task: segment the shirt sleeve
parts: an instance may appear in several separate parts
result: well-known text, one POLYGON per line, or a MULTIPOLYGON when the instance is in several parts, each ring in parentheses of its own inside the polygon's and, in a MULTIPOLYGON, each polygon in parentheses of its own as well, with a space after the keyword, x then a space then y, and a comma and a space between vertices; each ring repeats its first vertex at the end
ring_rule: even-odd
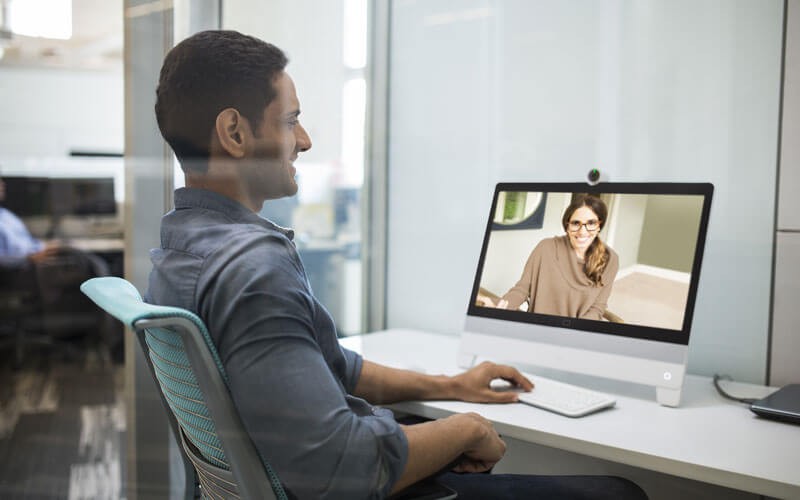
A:
POLYGON ((233 400, 254 443, 288 489, 299 498, 381 498, 386 496, 402 472, 409 454, 405 435, 388 410, 373 407, 364 401, 347 394, 356 384, 362 365, 361 357, 352 351, 342 350, 345 361, 344 377, 337 377, 323 354, 314 329, 316 310, 301 267, 288 243, 276 238, 266 242, 262 239, 239 249, 225 249, 235 256, 227 262, 216 264, 218 268, 205 270, 207 291, 199 302, 227 372, 233 400))
POLYGON ((344 384, 346 392, 351 395, 354 392, 360 376, 363 365, 363 357, 359 354, 346 348, 340 346, 342 352, 346 363, 344 384))
POLYGON ((22 220, 14 214, 6 209, 0 207, 0 256, 8 258, 8 262, 13 262, 9 259, 20 259, 37 252, 45 248, 43 242, 33 237, 30 233, 22 220))

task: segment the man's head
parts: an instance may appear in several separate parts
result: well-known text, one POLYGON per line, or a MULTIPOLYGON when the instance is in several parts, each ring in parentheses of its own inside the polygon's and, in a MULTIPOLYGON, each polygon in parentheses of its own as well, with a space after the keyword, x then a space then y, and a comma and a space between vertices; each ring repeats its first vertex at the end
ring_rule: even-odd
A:
POLYGON ((155 112, 160 131, 175 153, 185 170, 204 169, 211 152, 211 141, 217 115, 225 108, 235 108, 257 128, 264 108, 276 97, 272 81, 286 66, 288 59, 279 48, 255 38, 233 31, 203 31, 182 41, 169 51, 162 65, 156 96, 155 112))
POLYGON ((256 205, 266 199, 295 194, 296 188, 293 163, 298 153, 311 147, 310 139, 298 122, 299 106, 293 82, 284 71, 288 59, 280 49, 256 38, 233 31, 206 31, 194 35, 177 44, 166 56, 160 74, 155 111, 161 133, 175 152, 187 176, 206 174, 211 159, 217 157, 229 160, 239 160, 234 174, 239 185, 238 190, 256 205))

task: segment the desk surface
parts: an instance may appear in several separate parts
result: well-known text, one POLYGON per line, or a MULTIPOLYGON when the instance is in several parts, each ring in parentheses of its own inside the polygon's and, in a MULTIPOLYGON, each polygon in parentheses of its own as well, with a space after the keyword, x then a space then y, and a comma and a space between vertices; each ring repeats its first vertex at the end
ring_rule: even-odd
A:
MULTIPOLYGON (((800 498, 800 426, 758 418, 745 405, 724 399, 716 393, 710 378, 690 375, 685 380, 681 406, 675 409, 656 404, 654 388, 646 391, 610 381, 601 381, 604 386, 591 387, 617 396, 617 407, 577 419, 573 419, 521 404, 504 405, 467 403, 450 401, 410 402, 392 405, 396 410, 432 418, 439 418, 458 412, 476 411, 492 421, 500 434, 526 441, 664 473, 778 498, 800 498)), ((342 339, 340 343, 377 363, 434 374, 452 374, 460 372, 456 363, 459 337, 407 330, 388 331, 342 339)), ((730 391, 746 397, 762 397, 776 389, 752 384, 733 384, 728 386, 730 391)))
POLYGON ((50 240, 82 250, 90 252, 119 252, 123 251, 125 246, 124 239, 120 238, 59 238, 61 239, 50 240))

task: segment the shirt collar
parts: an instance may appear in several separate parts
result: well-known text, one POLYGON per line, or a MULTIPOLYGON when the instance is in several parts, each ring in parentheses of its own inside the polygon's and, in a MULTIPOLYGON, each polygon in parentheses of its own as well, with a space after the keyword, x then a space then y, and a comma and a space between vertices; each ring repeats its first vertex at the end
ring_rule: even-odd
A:
POLYGON ((256 223, 277 231, 284 235, 291 241, 294 237, 294 230, 282 227, 255 213, 237 201, 210 190, 195 188, 182 187, 174 191, 174 201, 176 210, 191 208, 201 208, 222 213, 237 222, 256 223))

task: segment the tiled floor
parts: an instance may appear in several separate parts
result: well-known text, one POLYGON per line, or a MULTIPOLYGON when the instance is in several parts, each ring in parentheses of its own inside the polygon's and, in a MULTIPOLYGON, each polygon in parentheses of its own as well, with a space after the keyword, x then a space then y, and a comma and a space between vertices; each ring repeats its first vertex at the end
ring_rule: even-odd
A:
POLYGON ((112 362, 97 350, 91 350, 82 361, 63 361, 44 354, 27 359, 19 369, 12 370, 10 361, 0 357, 0 479, 0 498, 7 499, 122 499, 121 477, 124 477, 121 460, 125 426, 122 402, 123 376, 122 365, 112 362))

